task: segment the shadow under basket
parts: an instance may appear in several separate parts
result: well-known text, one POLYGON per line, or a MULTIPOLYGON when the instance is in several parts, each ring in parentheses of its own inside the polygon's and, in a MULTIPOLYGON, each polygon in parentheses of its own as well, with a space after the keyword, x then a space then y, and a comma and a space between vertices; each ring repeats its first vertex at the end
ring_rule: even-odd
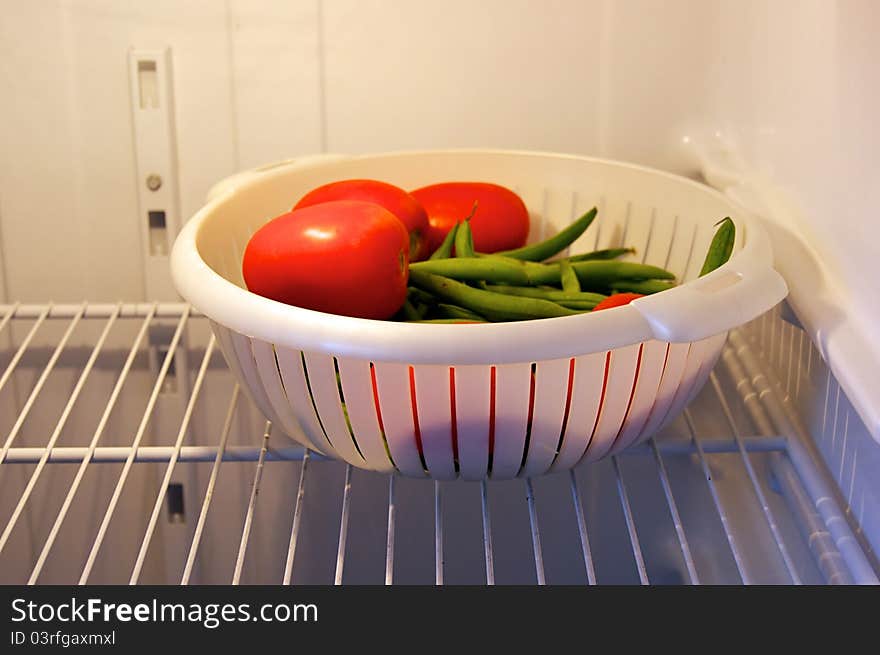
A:
POLYGON ((195 215, 178 237, 172 256, 172 272, 179 292, 210 319, 218 344, 243 388, 279 432, 312 449, 362 468, 437 479, 501 479, 559 471, 618 452, 647 438, 676 416, 700 390, 720 354, 728 331, 769 310, 787 294, 785 283, 772 267, 772 254, 761 226, 728 198, 690 180, 633 165, 568 155, 472 150, 400 153, 299 161, 240 177, 195 215), (262 224, 291 207, 308 189, 347 177, 380 179, 408 189, 445 180, 464 179, 494 182, 511 188, 525 200, 532 220, 530 241, 541 240, 595 205, 599 211, 595 224, 570 248, 570 254, 623 245, 637 248, 628 259, 662 266, 675 273, 679 287, 595 314, 498 324, 448 325, 411 324, 350 318, 288 306, 247 292, 241 276, 241 257, 249 238, 262 224), (697 279, 716 222, 726 216, 733 218, 738 232, 733 256, 725 265, 697 279))

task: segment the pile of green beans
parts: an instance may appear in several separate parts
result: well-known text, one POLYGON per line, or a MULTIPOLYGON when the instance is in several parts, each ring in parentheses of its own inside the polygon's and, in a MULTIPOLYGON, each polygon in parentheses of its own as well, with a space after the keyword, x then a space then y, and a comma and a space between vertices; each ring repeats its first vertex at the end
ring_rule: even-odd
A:
MULTIPOLYGON (((662 292, 675 286, 675 274, 657 266, 617 260, 623 256, 634 253, 635 249, 628 247, 611 248, 548 260, 560 254, 582 235, 596 218, 597 210, 593 208, 561 231, 543 241, 517 249, 491 254, 475 252, 469 216, 454 226, 428 260, 410 263, 407 299, 397 318, 402 321, 428 323, 476 323, 513 321, 568 316, 590 311, 611 294, 634 293, 645 295, 662 292)), ((725 263, 732 253, 735 235, 733 221, 728 217, 720 222, 700 274, 708 273, 725 263)))

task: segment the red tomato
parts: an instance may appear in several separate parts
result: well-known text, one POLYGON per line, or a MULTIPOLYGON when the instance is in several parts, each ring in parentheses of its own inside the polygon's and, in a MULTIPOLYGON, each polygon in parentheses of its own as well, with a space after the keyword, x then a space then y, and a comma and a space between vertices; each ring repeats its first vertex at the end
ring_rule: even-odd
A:
POLYGON ((292 305, 325 312, 363 318, 388 319, 403 305, 407 293, 409 237, 404 225, 389 211, 378 205, 361 201, 333 201, 285 213, 265 224, 251 237, 243 256, 243 276, 248 289, 262 296, 292 305))
POLYGON ((448 182, 423 187, 411 192, 412 197, 419 201, 428 213, 429 227, 428 236, 429 252, 433 252, 439 246, 450 229, 458 222, 463 220, 471 213, 475 201, 479 204, 470 222, 476 251, 488 253, 522 247, 526 242, 529 230, 529 215, 524 203, 515 193, 504 187, 495 184, 478 182, 448 182))
POLYGON ((610 296, 595 306, 592 311, 597 311, 625 305, 643 296, 643 294, 631 293, 618 293, 610 296))
POLYGON ((365 179, 351 179, 326 184, 307 193, 293 208, 297 209, 334 200, 357 200, 375 203, 380 205, 389 211, 402 221, 410 235, 410 260, 415 261, 425 258, 429 253, 425 236, 428 229, 428 217, 424 209, 414 197, 400 188, 381 181, 365 179))

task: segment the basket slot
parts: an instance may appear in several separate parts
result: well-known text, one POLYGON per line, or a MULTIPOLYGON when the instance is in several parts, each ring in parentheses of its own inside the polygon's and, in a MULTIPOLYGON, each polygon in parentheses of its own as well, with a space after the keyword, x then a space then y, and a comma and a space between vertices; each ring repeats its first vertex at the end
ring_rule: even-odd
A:
POLYGON ((426 466, 432 478, 444 480, 457 478, 453 448, 451 381, 450 367, 424 365, 413 367, 415 393, 414 400, 418 413, 418 420, 422 449, 426 466))
POLYGON ((655 208, 630 203, 628 212, 626 216, 620 240, 615 246, 631 246, 636 249, 636 253, 627 255, 621 259, 628 261, 641 261, 646 255, 647 249, 652 241, 654 225, 657 221, 655 208))
POLYGON ((621 429, 612 448, 612 453, 616 453, 632 444, 640 437, 643 428, 646 424, 656 399, 666 360, 669 343, 657 341, 651 341, 643 344, 639 365, 635 390, 630 406, 621 429))
POLYGON ((347 462, 357 466, 364 467, 366 462, 343 414, 333 356, 308 352, 303 353, 306 382, 317 412, 329 440, 341 457, 347 462))
POLYGON ((569 189, 547 188, 544 191, 543 208, 544 239, 566 227, 573 220, 571 216, 573 204, 573 192, 569 189))
POLYGON ((596 429, 584 457, 585 461, 595 461, 607 453, 620 429, 634 391, 638 360, 641 349, 641 343, 616 349, 611 352, 606 389, 596 429))
MULTIPOLYGON (((693 251, 689 260, 688 266, 683 275, 682 280, 691 280, 698 277, 712 238, 714 236, 715 228, 704 223, 699 223, 695 228, 693 251)), ((718 220, 724 217, 719 216, 718 220)))
POLYGON ((277 363, 287 398, 304 431, 321 452, 333 457, 340 457, 333 447, 328 439, 309 392, 305 372, 303 366, 303 355, 301 351, 275 346, 277 363))
POLYGON ((572 205, 570 217, 570 221, 577 219, 591 209, 597 206, 597 215, 592 225, 566 250, 566 254, 571 254, 585 252, 595 249, 600 222, 604 220, 604 210, 605 198, 591 193, 583 193, 573 192, 571 199, 572 205))
POLYGON ((667 269, 674 273, 679 282, 684 281, 686 272, 690 267, 692 259, 696 256, 694 251, 696 239, 696 227, 694 222, 679 216, 676 224, 674 237, 669 247, 667 269))
POLYGON ((531 366, 528 362, 496 366, 494 441, 491 478, 503 479, 515 477, 522 464, 529 408, 529 399, 531 383, 531 366))
POLYGON ((529 477, 542 474, 548 470, 556 455, 565 416, 566 400, 568 396, 568 390, 570 367, 570 358, 539 362, 535 370, 535 389, 530 436, 524 466, 520 474, 529 477))
POLYGON ((263 388, 274 412, 278 422, 274 424, 277 428, 282 429, 285 433, 313 450, 320 450, 316 445, 303 431, 287 397, 281 378, 275 352, 272 345, 263 341, 254 339, 252 343, 252 349, 257 368, 263 388))
POLYGON ((564 470, 574 465, 583 455, 596 426, 605 378, 608 353, 600 352, 576 357, 573 375, 571 404, 567 423, 557 457, 550 470, 564 470))
POLYGON ((251 347, 251 342, 249 338, 234 332, 229 331, 225 337, 217 339, 222 343, 226 341, 232 355, 231 359, 235 362, 234 366, 240 376, 246 383, 243 387, 247 389, 249 397, 260 411, 272 422, 278 422, 278 418, 275 414, 261 383, 251 347))
POLYGON ((668 414, 684 374, 691 343, 673 343, 668 345, 668 349, 665 364, 657 392, 657 396, 648 419, 642 431, 642 435, 646 437, 655 433, 662 424, 668 414))
POLYGON ((341 357, 337 361, 343 396, 351 429, 362 454, 369 467, 379 471, 392 471, 395 465, 390 461, 386 443, 381 431, 372 389, 372 379, 369 361, 341 357))
POLYGON ((711 354, 716 345, 718 354, 726 334, 705 339, 691 344, 684 369, 674 397, 670 403, 668 412, 659 423, 658 430, 676 417, 690 401, 692 396, 701 389, 700 377, 704 382, 710 371, 705 369, 710 369, 716 359, 711 354), (711 365, 707 366, 708 361, 711 365))
POLYGON ((545 191, 543 187, 530 185, 520 185, 513 186, 514 191, 522 199, 528 210, 530 219, 530 228, 527 240, 528 244, 538 242, 544 239, 546 226, 545 217, 545 191))
POLYGON ((668 269, 671 257, 672 247, 675 240, 679 222, 679 217, 675 215, 671 217, 662 215, 658 209, 655 219, 649 245, 644 252, 639 253, 639 261, 659 266, 668 269))
POLYGON ((691 387, 687 392, 683 406, 677 410, 679 412, 691 402, 701 390, 707 381, 720 355, 726 341, 727 333, 725 333, 705 339, 706 345, 702 355, 703 361, 691 387))
POLYGON ((461 366, 454 369, 456 422, 459 467, 462 478, 476 480, 483 479, 487 475, 489 456, 489 446, 491 390, 491 366, 461 366))
POLYGON ((602 208, 590 230, 596 230, 593 249, 602 249, 614 247, 621 247, 629 244, 625 242, 625 237, 628 237, 630 214, 632 210, 632 202, 618 197, 606 197, 602 208))
MULTIPOLYGON (((238 356, 233 345, 232 338, 232 331, 210 320, 211 327, 227 365, 237 378, 238 380, 247 381, 245 374, 238 360, 238 356)), ((247 384, 241 384, 242 389, 253 404, 262 410, 252 391, 247 384)))
POLYGON ((375 363, 373 369, 375 376, 379 410, 392 460, 403 474, 413 476, 423 476, 425 472, 415 437, 410 391, 409 368, 406 364, 388 363, 375 363))

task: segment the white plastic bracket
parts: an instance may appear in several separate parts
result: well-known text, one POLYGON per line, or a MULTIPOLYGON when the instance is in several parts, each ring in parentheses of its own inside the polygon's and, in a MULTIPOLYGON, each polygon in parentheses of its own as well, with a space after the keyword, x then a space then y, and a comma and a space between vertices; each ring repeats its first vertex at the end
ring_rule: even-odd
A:
POLYGON ((138 220, 140 227, 145 276, 145 297, 150 299, 169 300, 179 298, 171 281, 168 258, 172 243, 180 228, 176 138, 174 113, 171 54, 169 49, 142 50, 134 48, 128 55, 132 120, 136 162, 138 205, 138 220))

